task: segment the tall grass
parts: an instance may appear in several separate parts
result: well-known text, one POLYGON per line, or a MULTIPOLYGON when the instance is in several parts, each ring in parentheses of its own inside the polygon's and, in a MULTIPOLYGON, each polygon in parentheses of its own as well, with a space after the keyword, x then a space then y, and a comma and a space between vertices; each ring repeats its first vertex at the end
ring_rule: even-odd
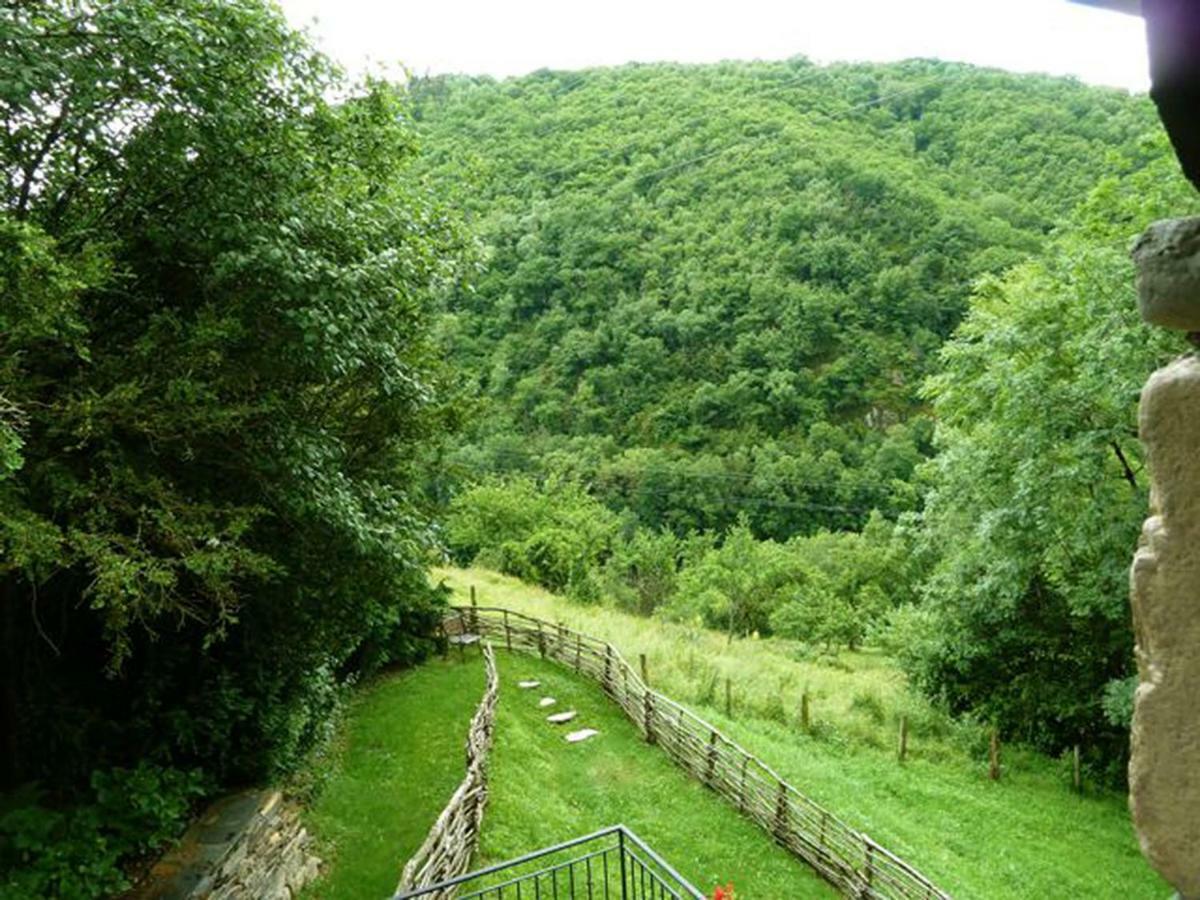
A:
POLYGON ((800 789, 911 862, 957 896, 986 898, 1111 897, 1167 897, 1169 889, 1139 856, 1123 795, 1088 785, 1082 797, 1072 790, 1069 764, 1023 748, 1004 747, 1002 780, 994 783, 987 778, 986 731, 976 724, 955 722, 914 692, 889 658, 874 652, 844 653, 835 658, 809 657, 798 644, 778 640, 734 639, 710 631, 632 616, 604 605, 581 605, 485 569, 441 569, 435 573, 452 587, 459 602, 466 602, 470 585, 475 585, 480 605, 505 606, 609 640, 630 660, 645 652, 653 686, 690 705, 775 768, 800 789), (895 755, 899 717, 909 720, 908 758, 902 766, 895 755), (802 730, 799 707, 803 693, 809 694, 810 728, 802 730), (732 684, 732 714, 725 711, 725 678, 732 684))

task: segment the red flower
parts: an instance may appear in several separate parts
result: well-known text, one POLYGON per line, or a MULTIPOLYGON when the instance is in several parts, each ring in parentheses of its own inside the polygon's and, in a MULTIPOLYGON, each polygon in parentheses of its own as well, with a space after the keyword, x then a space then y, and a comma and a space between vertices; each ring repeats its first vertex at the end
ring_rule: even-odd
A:
POLYGON ((734 884, 730 883, 723 887, 718 885, 714 890, 712 900, 735 900, 734 884))

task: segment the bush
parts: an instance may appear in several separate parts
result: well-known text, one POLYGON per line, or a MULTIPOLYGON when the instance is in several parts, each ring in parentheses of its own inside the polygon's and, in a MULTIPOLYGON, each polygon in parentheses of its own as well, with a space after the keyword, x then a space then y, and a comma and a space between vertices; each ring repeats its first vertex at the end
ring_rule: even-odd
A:
POLYGON ((120 863, 127 858, 145 855, 180 833, 195 802, 205 793, 206 780, 198 770, 182 771, 140 763, 133 769, 98 770, 91 775, 91 797, 65 807, 50 806, 41 792, 32 786, 9 796, 0 811, 0 893, 13 900, 58 897, 91 897, 111 895, 130 886, 120 863))
POLYGON ((598 585, 586 585, 607 555, 618 530, 618 518, 575 483, 553 479, 540 486, 530 478, 518 477, 505 480, 492 480, 472 487, 452 500, 447 517, 446 538, 452 555, 459 560, 471 560, 555 591, 572 591, 592 602, 599 597, 598 585))

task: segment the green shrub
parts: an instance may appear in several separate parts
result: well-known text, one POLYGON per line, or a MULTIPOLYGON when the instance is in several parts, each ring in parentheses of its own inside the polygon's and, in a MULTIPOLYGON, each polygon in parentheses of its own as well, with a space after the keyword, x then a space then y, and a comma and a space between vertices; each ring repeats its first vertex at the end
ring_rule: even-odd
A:
POLYGON ((130 886, 121 863, 145 855, 179 834, 195 802, 205 793, 206 781, 198 770, 182 771, 141 763, 133 769, 98 770, 92 774, 90 796, 78 803, 51 806, 38 788, 29 786, 0 800, 0 895, 15 900, 53 897, 82 898, 109 896, 130 886))

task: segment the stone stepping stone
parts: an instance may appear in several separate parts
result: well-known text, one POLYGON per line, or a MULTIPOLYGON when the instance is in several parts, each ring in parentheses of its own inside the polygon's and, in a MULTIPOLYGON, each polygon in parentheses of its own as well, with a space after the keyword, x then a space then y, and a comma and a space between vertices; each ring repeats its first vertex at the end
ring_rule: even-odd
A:
POLYGON ((554 714, 547 717, 547 721, 552 724, 562 724, 572 720, 576 717, 577 712, 573 710, 554 714))
POLYGON ((540 681, 536 680, 523 680, 518 683, 519 688, 524 689, 532 689, 540 686, 540 681))
POLYGON ((565 740, 570 743, 578 743, 589 739, 599 734, 598 730, 590 728, 586 728, 571 732, 565 735, 565 740))
POLYGON ((552 706, 556 703, 556 699, 552 697, 543 697, 539 702, 539 707, 544 708, 552 706))

